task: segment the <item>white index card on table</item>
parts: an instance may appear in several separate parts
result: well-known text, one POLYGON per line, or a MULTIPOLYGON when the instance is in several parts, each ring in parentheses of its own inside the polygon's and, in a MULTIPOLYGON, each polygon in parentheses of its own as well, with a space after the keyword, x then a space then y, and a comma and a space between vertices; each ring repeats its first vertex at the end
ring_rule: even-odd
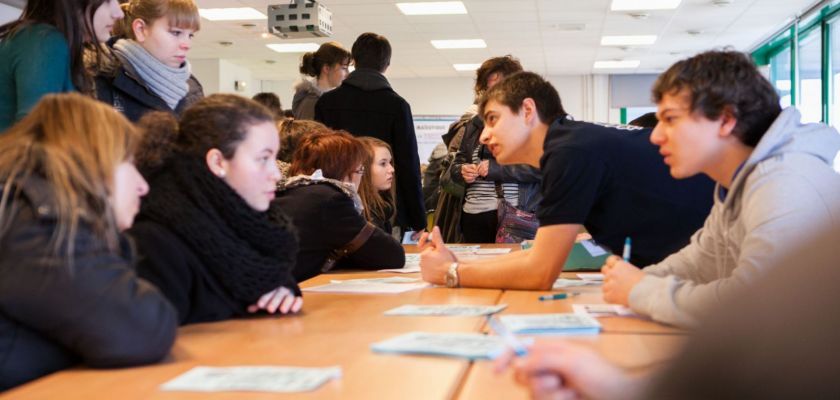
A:
POLYGON ((301 289, 305 292, 343 293, 354 294, 396 294, 423 288, 428 287, 429 283, 393 283, 371 282, 360 282, 344 281, 340 283, 334 283, 301 289))
POLYGON ((340 367, 313 368, 293 367, 265 366, 204 367, 196 367, 161 385, 161 390, 173 391, 218 392, 243 391, 270 392, 283 393, 306 392, 314 390, 330 380, 340 378, 342 373, 340 367))

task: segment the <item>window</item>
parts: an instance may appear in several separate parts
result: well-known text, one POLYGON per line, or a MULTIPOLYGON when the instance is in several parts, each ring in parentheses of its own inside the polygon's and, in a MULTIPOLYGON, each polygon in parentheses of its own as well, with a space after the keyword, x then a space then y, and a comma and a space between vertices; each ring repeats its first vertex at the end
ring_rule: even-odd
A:
POLYGON ((792 105, 791 65, 791 53, 789 45, 783 50, 770 58, 770 80, 780 97, 780 103, 783 108, 792 105))
POLYGON ((820 30, 816 29, 799 40, 799 64, 798 97, 797 101, 802 117, 802 122, 818 122, 822 120, 822 56, 820 34, 820 30))
POLYGON ((830 52, 830 71, 829 112, 829 121, 832 126, 840 126, 840 20, 830 23, 828 28, 830 31, 830 43, 831 47, 830 52))

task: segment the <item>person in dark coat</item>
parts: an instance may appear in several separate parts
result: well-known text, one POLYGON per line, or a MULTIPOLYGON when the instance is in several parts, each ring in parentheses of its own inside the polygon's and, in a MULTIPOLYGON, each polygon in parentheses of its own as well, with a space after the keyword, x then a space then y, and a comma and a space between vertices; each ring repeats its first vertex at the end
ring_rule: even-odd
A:
POLYGON ((164 156, 156 156, 148 150, 139 162, 150 183, 151 190, 130 233, 135 240, 141 257, 137 265, 138 274, 158 285, 175 306, 182 324, 222 320, 250 315, 259 311, 287 313, 299 311, 303 303, 300 291, 291 274, 297 250, 297 238, 289 220, 273 200, 275 187, 281 176, 275 161, 280 141, 273 114, 265 107, 251 100, 234 95, 216 94, 203 99, 185 111, 179 126, 171 114, 161 112, 148 115, 141 121, 147 127, 143 146, 166 142, 152 139, 155 135, 175 136, 174 147, 158 147, 164 156), (151 123, 157 119, 169 119, 170 123, 151 123), (165 132, 165 126, 176 127, 176 132, 165 132))
POLYGON ((410 105, 392 89, 384 74, 390 63, 391 47, 386 38, 372 33, 364 33, 357 38, 351 50, 356 69, 347 77, 339 87, 322 95, 315 107, 315 119, 334 129, 345 130, 358 137, 369 136, 382 140, 392 146, 395 164, 397 191, 397 212, 396 225, 417 231, 426 229, 426 219, 422 193, 419 156, 410 105))
POLYGON ((362 214, 363 206, 357 192, 365 167, 366 150, 361 141, 344 132, 315 132, 305 137, 294 155, 285 187, 278 191, 277 204, 291 216, 299 232, 300 244, 294 275, 299 282, 334 268, 369 269, 401 268, 405 261, 405 254, 399 242, 387 233, 366 220, 362 214))
POLYGON ((122 22, 114 27, 115 38, 108 42, 109 49, 113 53, 116 63, 107 63, 100 67, 95 79, 96 97, 125 114, 128 119, 136 123, 148 111, 165 111, 179 115, 189 106, 204 97, 202 86, 192 74, 190 65, 186 58, 191 46, 192 36, 200 29, 200 18, 197 7, 192 0, 132 0, 122 5, 125 16, 122 22), (170 21, 179 21, 179 26, 170 26, 170 21))
POLYGON ((119 232, 130 226, 148 186, 130 160, 139 140, 138 134, 127 120, 109 107, 78 94, 45 95, 30 114, 0 137, 0 302, 0 391, 80 363, 97 368, 128 367, 156 362, 168 354, 176 335, 177 321, 175 309, 155 287, 134 275, 132 247, 119 232))

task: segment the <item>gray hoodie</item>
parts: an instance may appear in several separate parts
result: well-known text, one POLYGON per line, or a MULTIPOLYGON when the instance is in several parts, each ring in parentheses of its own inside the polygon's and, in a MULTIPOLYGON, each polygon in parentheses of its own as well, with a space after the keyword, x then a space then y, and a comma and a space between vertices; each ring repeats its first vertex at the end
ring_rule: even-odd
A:
POLYGON ((303 79, 294 86, 295 92, 293 98, 292 109, 295 119, 302 120, 314 120, 314 115, 315 105, 323 92, 314 82, 308 79, 303 79))
POLYGON ((805 243, 813 232, 824 231, 823 227, 840 227, 840 176, 831 167, 840 147, 840 134, 834 129, 821 124, 800 124, 800 113, 792 107, 784 110, 770 127, 740 170, 724 200, 716 194, 713 207, 703 227, 695 233, 686 247, 657 264, 644 269, 646 276, 630 291, 629 302, 631 309, 659 321, 680 326, 694 326, 705 311, 713 312, 732 294, 744 295, 743 289, 765 275, 775 260, 805 243))

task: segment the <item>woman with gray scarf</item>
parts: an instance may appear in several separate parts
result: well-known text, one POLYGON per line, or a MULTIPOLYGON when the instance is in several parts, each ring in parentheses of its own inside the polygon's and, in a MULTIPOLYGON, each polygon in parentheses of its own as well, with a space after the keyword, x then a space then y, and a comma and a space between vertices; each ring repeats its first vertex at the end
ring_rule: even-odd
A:
POLYGON ((122 5, 125 18, 114 27, 115 41, 109 42, 114 59, 112 63, 99 70, 95 81, 97 98, 111 105, 135 122, 149 111, 167 111, 178 115, 190 105, 204 97, 202 86, 191 73, 190 64, 186 59, 194 33, 200 29, 200 18, 197 7, 193 0, 132 0, 122 5))

